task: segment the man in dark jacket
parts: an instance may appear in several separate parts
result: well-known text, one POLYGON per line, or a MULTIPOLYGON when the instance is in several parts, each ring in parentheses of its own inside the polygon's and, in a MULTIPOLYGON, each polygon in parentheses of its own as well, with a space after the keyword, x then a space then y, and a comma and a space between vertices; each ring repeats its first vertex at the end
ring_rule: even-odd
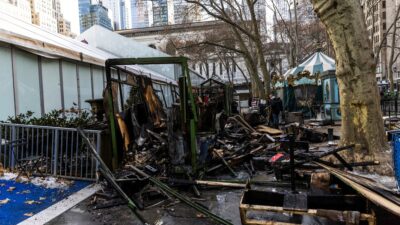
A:
POLYGON ((272 96, 271 100, 271 104, 272 122, 272 127, 277 128, 278 128, 279 124, 279 116, 281 112, 283 109, 283 105, 282 100, 278 97, 272 96))

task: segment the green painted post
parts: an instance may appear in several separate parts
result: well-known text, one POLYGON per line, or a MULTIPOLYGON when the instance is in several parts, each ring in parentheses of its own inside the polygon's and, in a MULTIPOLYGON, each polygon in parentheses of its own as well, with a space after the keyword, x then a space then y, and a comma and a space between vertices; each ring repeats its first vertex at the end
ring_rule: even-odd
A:
POLYGON ((107 80, 108 96, 105 97, 108 98, 109 113, 110 127, 112 146, 112 163, 113 169, 114 169, 118 168, 119 164, 118 163, 118 150, 116 136, 116 128, 114 110, 112 92, 111 74, 111 70, 109 66, 107 66, 107 61, 106 64, 106 74, 107 80))
POLYGON ((196 127, 196 123, 194 119, 191 119, 190 122, 190 133, 191 151, 191 161, 193 173, 196 174, 197 172, 197 148, 196 127))
POLYGON ((191 80, 190 78, 189 69, 187 64, 187 60, 188 59, 184 58, 183 59, 182 67, 184 67, 185 74, 184 75, 187 79, 186 78, 188 93, 190 99, 192 112, 193 114, 193 118, 195 121, 196 122, 198 121, 197 110, 196 111, 196 106, 192 90, 191 80))

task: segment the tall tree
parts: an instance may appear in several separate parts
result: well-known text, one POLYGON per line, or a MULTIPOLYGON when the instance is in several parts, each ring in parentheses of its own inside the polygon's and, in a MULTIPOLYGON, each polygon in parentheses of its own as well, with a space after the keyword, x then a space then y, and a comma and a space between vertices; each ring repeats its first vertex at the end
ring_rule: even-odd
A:
POLYGON ((303 0, 299 1, 287 0, 270 0, 267 4, 268 8, 272 11, 274 18, 274 41, 277 42, 287 43, 290 47, 286 48, 286 53, 289 63, 290 68, 296 67, 301 60, 314 53, 317 49, 321 49, 329 55, 332 55, 330 50, 331 45, 326 33, 325 27, 320 21, 316 14, 310 12, 312 4, 303 0))
MULTIPOLYGON (((166 38, 173 53, 172 54, 184 55, 190 58, 192 63, 206 65, 211 64, 209 75, 222 75, 221 72, 226 74, 230 83, 235 69, 238 69, 240 74, 245 82, 250 86, 249 82, 253 83, 252 87, 256 97, 261 96, 258 90, 264 91, 260 79, 254 79, 257 75, 257 65, 253 65, 256 61, 255 54, 249 54, 253 50, 250 48, 246 48, 246 43, 242 40, 236 40, 232 30, 222 22, 217 22, 204 31, 193 33, 183 33, 171 35, 166 32, 164 38, 166 38), (240 46, 243 46, 244 51, 240 50, 240 46), (247 76, 250 75, 250 82, 247 76), (254 80, 259 81, 258 84, 254 80)), ((206 71, 207 67, 203 69, 206 71)))
POLYGON ((257 87, 263 84, 258 75, 258 70, 260 70, 264 81, 264 91, 260 91, 260 88, 258 88, 259 92, 260 97, 265 98, 270 92, 270 75, 267 67, 265 55, 263 49, 263 38, 261 33, 260 20, 257 16, 256 8, 256 4, 258 4, 258 0, 246 0, 242 1, 238 0, 184 0, 187 2, 199 6, 209 15, 218 20, 225 22, 231 29, 234 36, 238 43, 238 47, 245 57, 245 60, 250 72, 252 81, 257 87))
POLYGON ((361 6, 359 1, 351 0, 311 0, 318 16, 325 25, 330 39, 336 54, 336 74, 339 86, 341 113, 342 117, 341 140, 342 144, 360 144, 368 151, 360 153, 362 155, 371 155, 379 158, 386 147, 385 136, 382 116, 380 108, 380 99, 375 77, 375 66, 374 57, 368 37, 366 26, 361 6))

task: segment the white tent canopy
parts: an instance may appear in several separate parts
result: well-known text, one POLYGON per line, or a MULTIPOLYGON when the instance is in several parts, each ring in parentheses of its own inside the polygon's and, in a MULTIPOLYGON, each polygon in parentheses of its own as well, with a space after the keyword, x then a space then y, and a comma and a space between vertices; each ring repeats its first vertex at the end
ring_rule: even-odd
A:
MULTIPOLYGON (((117 56, 119 58, 130 58, 153 57, 165 57, 169 56, 169 55, 153 48, 147 46, 132 39, 120 35, 98 25, 94 25, 83 33, 76 39, 88 42, 88 44, 105 51, 117 56)), ((171 79, 175 79, 175 70, 174 65, 170 64, 171 65, 145 65, 141 66, 157 73, 162 74, 171 79)))
POLYGON ((320 73, 331 70, 336 70, 335 64, 335 60, 331 58, 325 54, 319 51, 317 51, 312 55, 306 59, 306 60, 296 67, 288 70, 284 75, 286 79, 289 75, 292 75, 297 76, 298 73, 305 71, 309 71, 312 75, 320 73))
MULTIPOLYGON (((0 42, 3 42, 15 45, 17 47, 48 58, 65 58, 105 67, 105 60, 112 58, 119 58, 120 56, 104 51, 93 46, 65 36, 45 30, 38 26, 27 23, 12 16, 7 13, 3 12, 0 15, 0 42)), ((175 80, 142 66, 134 65, 132 66, 124 67, 126 69, 140 75, 151 76, 152 79, 163 81, 176 83, 175 80)))

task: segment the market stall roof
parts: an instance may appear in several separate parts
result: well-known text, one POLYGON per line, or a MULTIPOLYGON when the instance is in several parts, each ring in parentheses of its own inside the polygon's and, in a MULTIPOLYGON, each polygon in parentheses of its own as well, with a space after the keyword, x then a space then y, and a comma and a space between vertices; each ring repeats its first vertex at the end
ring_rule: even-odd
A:
MULTIPOLYGON (((97 25, 94 25, 79 36, 77 39, 88 42, 89 44, 94 46, 100 49, 122 58, 132 58, 155 57, 164 57, 171 56, 161 51, 143 44, 136 41, 131 38, 128 38, 97 25)), ((180 66, 169 64, 159 64, 155 65, 149 64, 151 65, 142 65, 142 67, 146 68, 160 74, 162 74, 171 79, 177 80, 176 79, 181 76, 181 70, 180 66)), ((195 72, 190 70, 190 73, 192 84, 196 86, 197 85, 204 81, 204 77, 195 72)))
MULTIPOLYGON (((0 42, 8 43, 25 50, 47 58, 65 58, 101 66, 105 66, 105 60, 112 58, 119 58, 115 55, 79 41, 44 29, 36 25, 31 24, 14 17, 6 12, 2 12, 0 15, 0 42)), ((167 77, 156 72, 140 66, 131 66, 124 68, 136 74, 148 76, 156 80, 176 83, 174 80, 167 77)))
POLYGON ((207 86, 224 86, 225 84, 225 82, 218 76, 214 74, 213 76, 201 83, 201 86, 205 86, 207 83, 207 86))
POLYGON ((290 75, 297 76, 297 74, 304 71, 308 71, 312 75, 324 72, 325 71, 336 70, 335 64, 335 60, 331 58, 325 54, 319 51, 317 51, 312 55, 306 59, 306 60, 296 67, 288 70, 284 75, 285 79, 286 78, 290 75))

